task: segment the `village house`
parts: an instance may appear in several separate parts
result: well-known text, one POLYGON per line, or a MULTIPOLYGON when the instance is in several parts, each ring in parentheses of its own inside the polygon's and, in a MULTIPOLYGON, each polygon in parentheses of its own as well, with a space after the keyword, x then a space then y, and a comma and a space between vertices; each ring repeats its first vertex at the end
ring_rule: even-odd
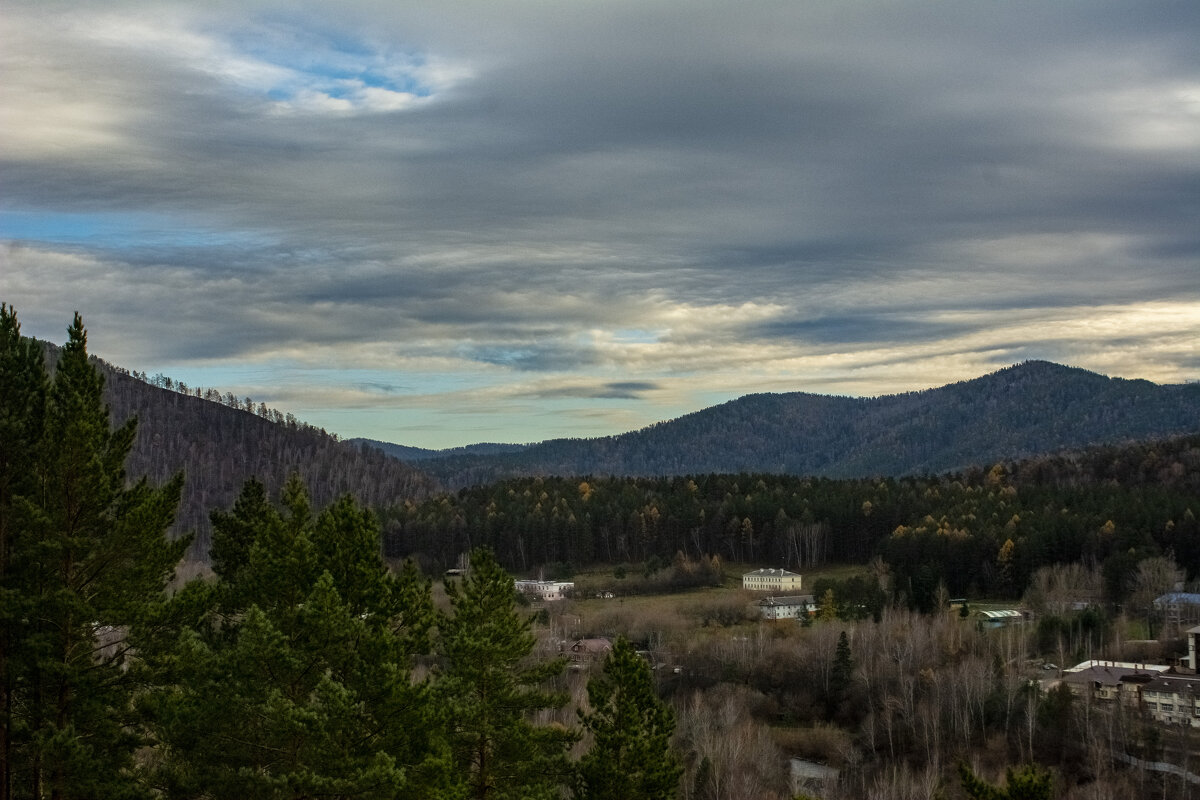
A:
POLYGON ((801 619, 816 612, 817 608, 813 595, 794 595, 796 596, 770 597, 764 598, 756 603, 762 618, 766 620, 801 619))
POLYGON ((985 628, 998 628, 1010 625, 1023 623, 1027 621, 1027 615, 1015 609, 982 609, 973 612, 978 619, 981 626, 985 628))
POLYGON ((743 588, 750 591, 779 593, 796 592, 801 590, 802 576, 783 569, 764 568, 743 574, 743 588))
POLYGON ((587 638, 578 640, 565 649, 565 653, 572 663, 572 667, 576 669, 580 668, 587 664, 600 661, 605 658, 612 649, 612 642, 606 638, 587 638))

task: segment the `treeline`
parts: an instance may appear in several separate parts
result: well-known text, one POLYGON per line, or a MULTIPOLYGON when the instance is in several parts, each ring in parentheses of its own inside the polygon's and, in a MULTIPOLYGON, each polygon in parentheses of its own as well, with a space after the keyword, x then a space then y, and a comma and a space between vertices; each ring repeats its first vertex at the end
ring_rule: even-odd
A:
MULTIPOLYGON (((206 562, 210 541, 209 510, 230 505, 246 480, 255 478, 263 482, 270 493, 278 493, 291 473, 301 476, 317 505, 326 505, 347 492, 365 506, 378 507, 428 495, 434 488, 432 481, 415 469, 372 448, 341 442, 332 434, 246 398, 239 400, 231 394, 222 397, 214 390, 201 391, 166 378, 148 379, 93 357, 92 363, 104 377, 104 394, 114 425, 137 418, 136 435, 126 466, 130 475, 162 483, 181 471, 185 477, 179 509, 172 533, 194 536, 189 559, 206 562)), ((41 343, 47 364, 52 372, 60 350, 55 346, 41 343)))
POLYGON ((299 476, 291 477, 275 503, 260 482, 247 482, 230 510, 213 512, 212 581, 194 580, 170 595, 164 590, 188 540, 166 537, 181 492, 179 475, 162 486, 126 481, 125 466, 135 434, 133 421, 111 429, 101 375, 87 360, 85 331, 77 314, 51 380, 37 346, 21 338, 15 314, 0 307, 0 799, 51 798, 314 798, 497 798, 672 798, 681 772, 669 747, 675 717, 654 693, 650 665, 620 638, 588 688, 588 704, 568 718, 568 694, 561 690, 562 658, 535 657, 531 620, 520 613, 512 579, 485 549, 472 553, 467 577, 446 587, 449 611, 435 610, 430 583, 410 561, 396 574, 383 563, 377 518, 347 495, 318 510, 299 476))
POLYGON ((229 391, 223 392, 211 387, 191 386, 180 380, 176 380, 161 373, 149 376, 143 371, 131 371, 111 365, 97 359, 106 368, 127 375, 150 385, 187 396, 192 396, 255 414, 278 424, 285 424, 292 428, 313 429, 337 439, 337 433, 327 434, 323 428, 317 428, 297 419, 292 413, 269 407, 263 401, 256 404, 250 396, 239 397, 229 391))
POLYGON ((803 570, 829 561, 863 563, 880 556, 890 570, 892 591, 915 608, 931 609, 939 583, 956 596, 1019 596, 1039 566, 1088 560, 1103 565, 1108 601, 1121 602, 1130 589, 1125 580, 1139 560, 1170 553, 1192 581, 1200 575, 1200 496, 1200 436, 1191 436, 1119 448, 1107 448, 936 477, 841 480, 770 475, 716 475, 670 478, 522 478, 410 502, 383 512, 385 546, 390 555, 411 555, 435 567, 451 566, 459 554, 482 544, 492 548, 507 567, 521 573, 551 563, 670 562, 679 552, 693 559, 717 555, 728 560, 803 570))

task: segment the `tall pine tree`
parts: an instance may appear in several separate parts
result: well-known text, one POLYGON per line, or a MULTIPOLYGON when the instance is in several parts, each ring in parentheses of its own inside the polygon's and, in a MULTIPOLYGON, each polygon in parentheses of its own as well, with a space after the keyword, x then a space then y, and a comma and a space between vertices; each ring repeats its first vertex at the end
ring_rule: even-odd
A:
POLYGON ((48 384, 40 348, 33 341, 22 339, 15 310, 0 303, 0 800, 9 800, 13 795, 15 776, 21 774, 17 762, 28 760, 27 741, 22 735, 21 692, 25 685, 28 636, 33 608, 28 588, 28 575, 19 573, 16 568, 23 560, 29 542, 24 522, 36 484, 36 454, 42 438, 48 384))
POLYGON ((543 683, 562 672, 563 660, 538 662, 530 657, 535 643, 530 619, 519 614, 514 583, 489 550, 478 550, 471 554, 469 573, 460 585, 449 580, 445 588, 454 612, 439 621, 441 651, 445 667, 438 681, 439 696, 449 716, 450 735, 457 769, 464 779, 467 796, 476 800, 545 800, 559 797, 569 775, 567 751, 578 736, 562 726, 538 725, 531 718, 536 712, 563 707, 567 696, 543 690, 543 683))
POLYGON ((590 681, 587 688, 590 710, 579 712, 581 723, 594 737, 594 744, 579 762, 575 791, 581 800, 669 800, 676 796, 682 769, 671 752, 670 741, 674 726, 674 712, 656 695, 649 665, 622 636, 607 656, 602 673, 590 681))
POLYGON ((5 370, 19 373, 5 376, 3 423, 14 428, 25 454, 5 459, 0 519, 4 542, 3 566, 5 665, 5 794, 10 797, 132 797, 142 794, 133 771, 133 753, 140 744, 133 707, 138 671, 129 669, 129 630, 150 615, 188 542, 169 542, 165 535, 179 501, 182 477, 154 489, 144 480, 128 486, 123 468, 136 432, 134 419, 113 430, 103 398, 103 378, 88 361, 86 332, 77 313, 47 392, 43 426, 35 409, 45 377, 37 360, 13 344, 16 317, 9 312, 2 321, 5 370), (11 474, 14 465, 22 471, 18 477, 11 474))

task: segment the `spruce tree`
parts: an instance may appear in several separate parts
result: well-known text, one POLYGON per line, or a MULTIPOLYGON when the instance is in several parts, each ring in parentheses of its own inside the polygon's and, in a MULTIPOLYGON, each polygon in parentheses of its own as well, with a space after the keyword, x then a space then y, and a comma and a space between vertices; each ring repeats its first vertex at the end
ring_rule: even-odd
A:
POLYGON ((24 660, 32 608, 26 574, 19 574, 17 568, 27 547, 28 537, 21 521, 25 516, 24 509, 34 495, 36 454, 42 438, 47 390, 47 383, 41 350, 33 341, 22 339, 15 310, 0 303, 0 800, 12 798, 17 762, 28 757, 20 731, 20 690, 24 685, 24 660))
POLYGON ((669 748, 674 725, 674 713, 655 693, 650 666, 623 636, 617 640, 605 661, 602 673, 590 681, 587 688, 590 711, 579 710, 580 723, 595 737, 593 745, 579 762, 575 793, 585 800, 668 800, 676 795, 682 770, 669 748))
POLYGON ((440 649, 445 664, 438 680, 438 695, 447 713, 455 763, 468 797, 478 800, 534 800, 558 798, 570 772, 566 752, 578 736, 561 726, 537 725, 530 719, 536 712, 563 707, 567 696, 541 689, 544 683, 563 671, 562 659, 538 662, 530 657, 535 643, 530 619, 519 614, 514 583, 489 550, 477 550, 471 555, 469 572, 461 584, 448 580, 445 588, 454 612, 439 619, 440 649))
POLYGON ((347 497, 314 514, 304 484, 294 476, 283 489, 280 509, 267 502, 261 483, 248 482, 231 512, 214 514, 214 567, 220 580, 210 592, 199 591, 189 603, 194 615, 172 648, 157 653, 164 687, 144 702, 164 756, 155 778, 168 797, 300 798, 317 796, 391 799, 447 796, 450 763, 427 683, 412 681, 411 659, 425 644, 434 617, 429 583, 410 564, 394 578, 382 562, 376 518, 347 497))
POLYGON ((15 316, 3 315, 4 369, 18 374, 5 375, 3 423, 24 450, 21 476, 10 481, 12 460, 6 455, 4 498, 0 505, 4 541, 5 739, 5 796, 18 797, 133 797, 143 793, 133 773, 133 752, 142 744, 133 707, 140 671, 131 668, 129 632, 152 614, 188 540, 168 541, 165 535, 178 504, 182 477, 155 489, 144 480, 128 486, 123 466, 135 436, 134 419, 113 430, 103 398, 103 378, 87 359, 86 332, 77 313, 47 392, 42 425, 35 410, 45 377, 38 360, 14 344, 15 316))
POLYGON ((855 666, 848 636, 846 631, 841 631, 839 637, 830 670, 829 692, 827 698, 827 711, 831 716, 837 713, 847 699, 852 685, 854 668, 855 666))
POLYGON ((980 779, 966 763, 960 763, 958 768, 964 791, 970 800, 1052 800, 1054 794, 1053 775, 1036 764, 1027 764, 1015 770, 1011 767, 1006 770, 1006 785, 1003 789, 980 779))

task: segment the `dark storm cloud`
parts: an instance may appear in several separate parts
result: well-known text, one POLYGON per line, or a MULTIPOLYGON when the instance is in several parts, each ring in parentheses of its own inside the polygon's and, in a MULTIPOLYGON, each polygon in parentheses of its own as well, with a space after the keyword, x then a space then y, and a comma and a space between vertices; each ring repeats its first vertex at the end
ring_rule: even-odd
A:
POLYGON ((901 341, 919 343, 941 340, 969 332, 975 326, 965 323, 948 323, 905 318, 886 314, 847 314, 796 320, 776 320, 744 330, 744 334, 751 337, 781 338, 821 345, 839 344, 852 345, 901 341))

